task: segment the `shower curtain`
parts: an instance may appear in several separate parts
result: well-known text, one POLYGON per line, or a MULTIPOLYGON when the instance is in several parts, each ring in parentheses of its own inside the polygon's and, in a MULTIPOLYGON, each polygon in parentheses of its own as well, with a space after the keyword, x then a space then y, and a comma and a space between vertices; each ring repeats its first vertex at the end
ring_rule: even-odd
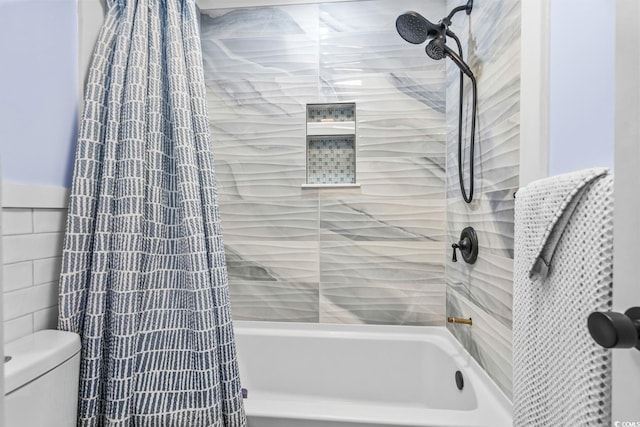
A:
POLYGON ((88 80, 76 156, 60 282, 59 329, 80 333, 82 344, 78 426, 144 426, 155 427, 246 426, 230 313, 225 262, 214 176, 195 0, 107 0, 107 16, 96 46, 88 80))

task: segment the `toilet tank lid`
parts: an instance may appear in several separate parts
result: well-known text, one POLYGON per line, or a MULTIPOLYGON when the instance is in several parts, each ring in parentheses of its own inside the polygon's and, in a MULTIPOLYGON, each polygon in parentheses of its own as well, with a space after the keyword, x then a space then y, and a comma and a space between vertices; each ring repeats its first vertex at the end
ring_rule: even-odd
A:
POLYGON ((5 349, 5 356, 11 356, 11 360, 4 364, 5 395, 41 376, 60 365, 78 353, 81 347, 79 335, 74 333, 54 330, 42 330, 6 344, 5 349))

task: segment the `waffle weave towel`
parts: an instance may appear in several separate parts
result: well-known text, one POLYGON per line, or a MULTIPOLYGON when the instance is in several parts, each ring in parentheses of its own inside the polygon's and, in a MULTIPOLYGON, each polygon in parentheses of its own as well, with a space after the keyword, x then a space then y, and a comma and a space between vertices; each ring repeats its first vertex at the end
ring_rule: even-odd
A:
POLYGON ((587 329, 587 317, 593 311, 610 310, 611 298, 613 254, 613 178, 604 168, 595 168, 539 180, 518 191, 515 210, 514 301, 513 325, 514 427, 609 425, 611 415, 610 388, 611 366, 610 352, 598 346, 591 338, 587 329))

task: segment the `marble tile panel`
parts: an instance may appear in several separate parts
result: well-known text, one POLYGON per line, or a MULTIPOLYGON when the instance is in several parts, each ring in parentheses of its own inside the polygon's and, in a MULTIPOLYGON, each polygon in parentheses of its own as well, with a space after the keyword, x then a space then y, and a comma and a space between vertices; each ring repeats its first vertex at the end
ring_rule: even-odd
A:
POLYGON ((321 30, 321 35, 333 32, 339 32, 352 33, 363 32, 386 31, 399 37, 395 29, 395 19, 401 14, 409 10, 417 11, 430 19, 437 21, 448 13, 445 2, 438 0, 368 0, 359 2, 329 3, 320 3, 320 19, 325 30, 321 30))
MULTIPOLYGON (((479 128, 476 134, 476 140, 474 160, 475 193, 491 192, 511 189, 515 191, 519 183, 518 175, 519 171, 519 113, 493 126, 489 132, 479 128)), ((449 126, 454 130, 447 137, 447 164, 450 165, 447 171, 447 198, 459 197, 457 121, 449 126)), ((465 136, 463 140, 463 154, 464 176, 466 188, 468 188, 469 166, 469 139, 465 136)), ((478 120, 478 125, 482 125, 482 120, 478 120)))
POLYGON ((473 226, 478 235, 480 250, 484 253, 496 255, 513 259, 514 241, 514 207, 513 190, 481 193, 471 207, 464 202, 459 196, 447 200, 447 210, 448 214, 447 229, 448 240, 452 242, 459 240, 460 232, 466 227, 473 226))
MULTIPOLYGON (((463 46, 468 46, 468 56, 471 63, 477 61, 483 64, 494 63, 501 60, 510 46, 519 46, 520 34, 520 0, 492 0, 474 4, 473 12, 468 18, 454 19, 450 29, 460 36, 463 46)), ((448 0, 446 5, 450 8, 459 5, 458 1, 448 0)))
MULTIPOLYGON (((417 88, 396 87, 391 85, 388 78, 381 75, 364 76, 359 82, 363 85, 361 89, 354 89, 353 97, 358 107, 357 111, 358 151, 359 158, 376 157, 442 157, 445 151, 446 128, 444 126, 444 112, 431 105, 424 105, 421 98, 434 99, 431 95, 412 92, 417 88)), ((341 84, 341 81, 334 81, 334 84, 341 84)))
POLYGON ((362 183, 362 194, 373 197, 394 198, 426 198, 441 201, 444 197, 444 159, 435 157, 405 158, 390 158, 359 158, 357 162, 357 182, 362 183))
POLYGON ((253 125, 254 132, 248 130, 252 125, 245 123, 243 129, 241 123, 229 121, 219 126, 216 122, 211 125, 213 137, 212 147, 216 161, 236 161, 240 160, 257 163, 261 160, 267 164, 284 160, 297 163, 304 163, 305 159, 304 133, 302 125, 296 124, 292 126, 270 126, 270 130, 265 127, 261 131, 259 125, 253 125), (237 134, 232 134, 237 126, 240 130, 237 134))
POLYGON ((392 157, 424 157, 441 159, 443 166, 445 157, 445 135, 442 131, 440 122, 433 122, 433 128, 424 129, 424 123, 419 123, 415 120, 404 117, 378 116, 361 114, 358 123, 358 155, 360 159, 375 157, 387 158, 392 157))
POLYGON ((249 320, 295 322, 306 322, 317 323, 319 319, 319 296, 318 283, 287 281, 255 281, 231 280, 229 286, 232 314, 234 320, 249 320))
POLYGON ((425 64, 423 70, 413 72, 402 69, 395 70, 384 74, 387 80, 400 92, 427 107, 431 110, 442 113, 446 112, 446 80, 445 75, 446 67, 446 63, 439 61, 433 61, 429 59, 426 56, 420 60, 425 64))
MULTIPOLYGON (((388 76, 395 75, 400 77, 410 76, 423 83, 436 81, 442 78, 443 64, 430 60, 425 53, 424 47, 414 46, 407 43, 398 35, 395 29, 394 19, 390 21, 384 31, 360 32, 356 33, 329 33, 320 37, 320 75, 323 80, 334 80, 335 76, 339 76, 374 73, 382 73, 388 76)), ((433 88, 437 100, 444 102, 443 84, 438 87, 434 85, 424 85, 433 88)))
POLYGON ((320 245, 320 270, 321 283, 346 284, 350 285, 375 281, 387 283, 389 287, 393 289, 395 283, 433 284, 441 283, 444 272, 442 243, 438 242, 390 241, 379 242, 365 241, 322 241, 320 245))
MULTIPOLYGON (((252 82, 254 88, 246 88, 245 99, 238 101, 238 93, 216 93, 209 87, 209 103, 214 106, 210 112, 217 177, 221 199, 228 198, 238 199, 256 197, 278 198, 297 197, 301 195, 300 185, 306 181, 305 97, 289 90, 292 86, 287 82, 252 82)), ((306 79, 304 84, 315 89, 317 84, 306 79)))
POLYGON ((348 284, 342 283, 320 283, 320 322, 325 323, 384 324, 399 325, 420 325, 443 326, 445 318, 444 284, 407 283, 395 282, 390 286, 388 282, 368 281, 348 284))
POLYGON ((300 186, 306 182, 305 158, 300 163, 285 160, 274 160, 269 163, 259 161, 235 160, 226 161, 221 159, 215 160, 216 174, 216 179, 218 187, 218 192, 221 205, 228 200, 252 200, 264 198, 270 200, 277 199, 301 199, 305 193, 300 186))
POLYGON ((225 136, 236 139, 253 140, 275 132, 305 131, 305 110, 306 104, 318 99, 318 87, 317 77, 277 77, 242 79, 238 78, 230 79, 215 78, 207 82, 207 98, 209 106, 210 120, 214 136, 225 136))
MULTIPOLYGON (((423 137, 442 142, 446 133, 443 99, 439 102, 440 94, 444 96, 444 80, 439 80, 431 83, 432 88, 412 79, 402 78, 396 74, 387 75, 379 73, 362 76, 357 82, 352 80, 355 99, 359 101, 358 110, 358 117, 360 124, 360 132, 368 130, 367 125, 374 124, 378 121, 379 128, 394 132, 403 132, 396 137, 414 136, 421 133, 423 137), (356 82, 360 85, 361 89, 357 90, 356 82)), ((354 76, 340 76, 345 81, 354 76)), ((334 84, 341 84, 343 80, 335 79, 334 84)))
POLYGON ((480 250, 477 262, 471 265, 464 262, 459 258, 459 262, 453 263, 449 257, 446 262, 446 274, 447 286, 466 299, 478 309, 484 312, 506 327, 510 328, 512 321, 513 291, 513 260, 485 253, 480 250))
POLYGON ((201 16, 201 38, 205 76, 214 76, 218 78, 252 78, 256 76, 275 75, 317 75, 318 53, 318 5, 301 5, 299 6, 246 8, 204 11, 201 16))
POLYGON ((473 326, 458 324, 447 324, 447 327, 463 346, 482 367, 508 398, 511 398, 512 382, 512 335, 511 328, 503 325, 468 301, 462 296, 450 288, 447 288, 446 302, 447 310, 447 316, 461 317, 466 318, 471 317, 473 321, 473 326))
POLYGON ((356 241, 430 241, 434 242, 443 241, 444 237, 445 217, 445 209, 444 202, 424 199, 410 199, 389 201, 384 199, 342 197, 334 199, 322 199, 320 206, 321 240, 339 240, 346 239, 356 241))
POLYGON ((270 199, 265 198, 236 200, 229 198, 224 198, 220 203, 220 210, 225 242, 229 243, 236 242, 268 240, 295 240, 318 241, 318 199, 291 198, 287 199, 276 198, 270 199))
POLYGON ((240 281, 247 282, 251 281, 268 282, 290 282, 313 283, 319 282, 318 247, 318 242, 274 241, 254 241, 250 242, 229 242, 225 243, 225 249, 229 280, 233 282, 240 281))
POLYGON ((201 39, 216 38, 226 39, 234 37, 250 39, 278 36, 285 34, 309 34, 317 39, 318 31, 318 6, 314 4, 307 5, 294 5, 202 10, 201 11, 201 39))
POLYGON ((330 69, 346 69, 383 71, 392 70, 422 70, 426 63, 424 51, 417 55, 410 49, 403 49, 408 45, 398 34, 395 27, 395 19, 402 13, 408 10, 419 10, 435 14, 439 18, 445 14, 443 1, 434 0, 428 1, 400 0, 395 2, 375 1, 320 4, 320 45, 326 49, 320 50, 327 55, 321 55, 321 68, 330 69))
MULTIPOLYGON (((345 73, 320 76, 320 89, 324 102, 356 102, 363 111, 378 111, 390 116, 395 115, 399 118, 411 118, 419 126, 436 120, 441 128, 444 123, 445 103, 444 80, 433 80, 422 81, 417 78, 399 73, 375 73, 363 71, 359 73, 345 73)), ((439 76, 443 71, 438 71, 439 76)))
POLYGON ((396 157, 413 158, 424 157, 438 161, 440 165, 444 168, 445 156, 445 144, 443 135, 433 132, 416 129, 409 120, 387 118, 379 119, 370 119, 364 118, 359 121, 358 128, 358 158, 362 159, 375 157, 386 158, 396 157))
MULTIPOLYGON (((342 95, 346 95, 351 91, 356 99, 360 99, 363 104, 359 111, 368 115, 412 118, 419 125, 427 126, 429 122, 436 121, 441 127, 445 116, 445 102, 444 79, 418 80, 399 73, 360 73, 357 80, 353 80, 355 76, 350 74, 334 76, 332 80, 334 86, 342 88, 342 95)), ((445 67, 441 67, 433 72, 438 76, 442 76, 445 67)))
POLYGON ((311 39, 305 34, 294 36, 284 34, 269 37, 220 39, 203 41, 203 49, 206 53, 208 58, 219 58, 227 56, 223 61, 208 60, 205 66, 216 78, 228 77, 232 79, 243 77, 276 75, 317 75, 316 65, 318 60, 317 45, 317 40, 311 39))

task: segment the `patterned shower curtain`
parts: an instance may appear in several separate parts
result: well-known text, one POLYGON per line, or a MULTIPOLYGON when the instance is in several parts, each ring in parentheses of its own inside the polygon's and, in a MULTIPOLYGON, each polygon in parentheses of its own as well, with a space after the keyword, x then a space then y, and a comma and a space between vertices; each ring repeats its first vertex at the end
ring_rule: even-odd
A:
POLYGON ((107 0, 108 13, 97 43, 86 89, 85 103, 77 150, 60 282, 59 329, 80 333, 82 345, 78 426, 144 426, 155 427, 246 426, 230 312, 225 261, 214 177, 195 0, 107 0))

